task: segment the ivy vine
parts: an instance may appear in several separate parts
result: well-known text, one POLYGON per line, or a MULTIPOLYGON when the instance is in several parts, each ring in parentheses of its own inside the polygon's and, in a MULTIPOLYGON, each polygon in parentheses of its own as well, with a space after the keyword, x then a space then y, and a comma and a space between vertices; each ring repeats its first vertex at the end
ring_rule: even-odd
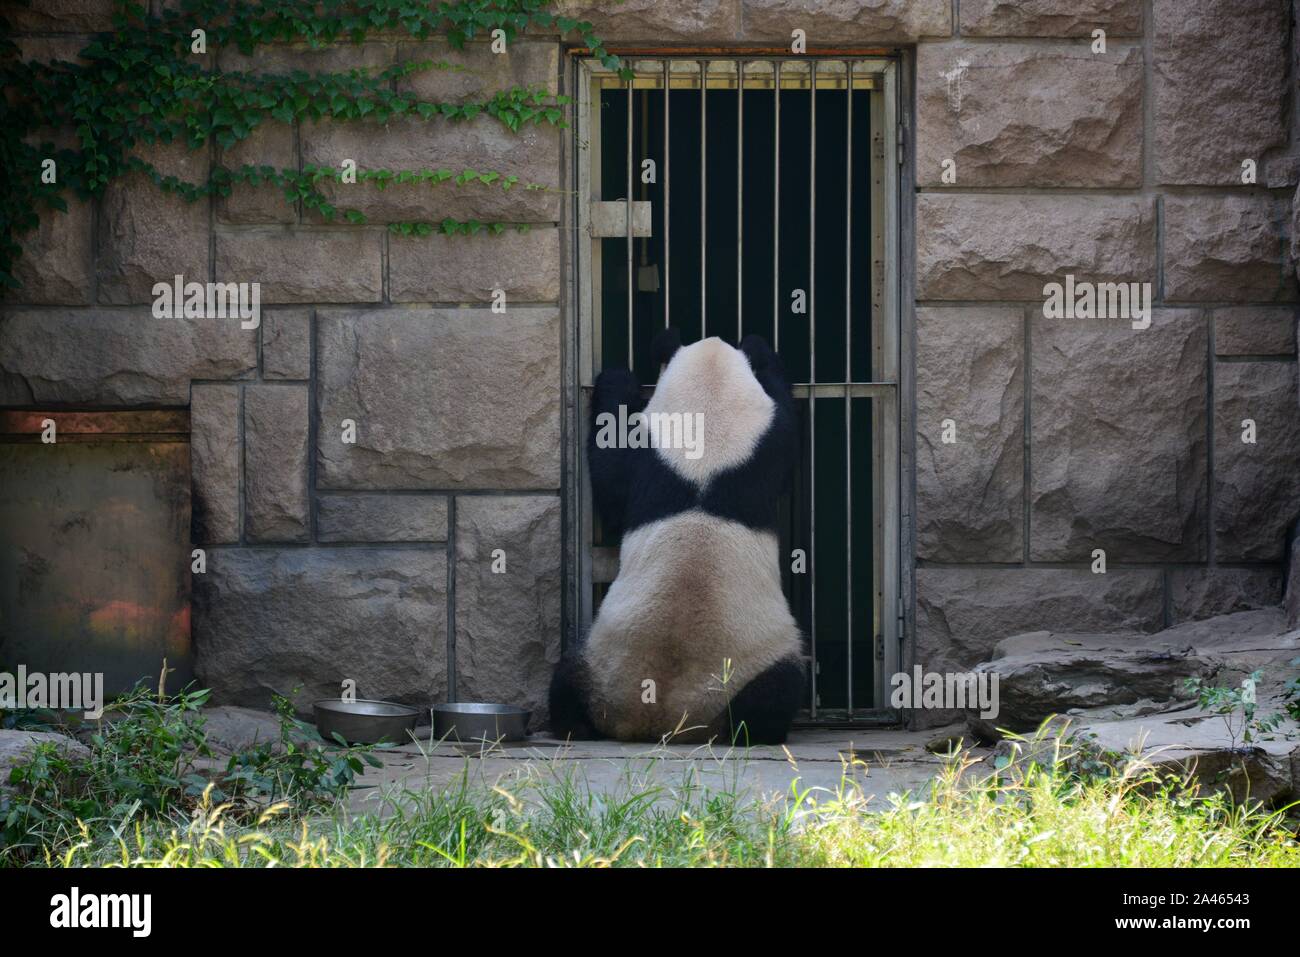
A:
MULTIPOLYGON (((248 137, 263 123, 332 120, 382 123, 400 117, 462 121, 488 115, 513 132, 538 124, 562 126, 566 97, 551 95, 542 88, 512 87, 470 104, 433 102, 396 90, 400 79, 426 70, 464 70, 448 62, 420 59, 377 70, 274 74, 209 70, 192 48, 201 29, 208 53, 230 46, 248 55, 267 43, 304 42, 315 49, 342 42, 361 43, 374 31, 400 31, 419 40, 442 36, 457 50, 469 40, 501 29, 508 44, 530 25, 578 37, 608 69, 622 69, 618 58, 609 54, 589 23, 549 12, 549 0, 459 0, 437 3, 415 0, 187 0, 155 17, 137 0, 118 0, 113 32, 95 38, 79 54, 84 63, 23 61, 6 21, 0 16, 0 77, 8 95, 0 99, 0 161, 10 181, 0 201, 0 287, 17 287, 13 264, 22 253, 20 237, 38 227, 42 210, 67 211, 67 191, 82 199, 97 198, 115 178, 134 171, 187 200, 229 195, 236 186, 274 184, 288 200, 329 219, 366 222, 360 210, 338 209, 318 187, 324 179, 342 180, 343 171, 330 167, 214 166, 206 183, 190 183, 161 173, 134 151, 142 144, 182 142, 197 150, 212 141, 226 151, 248 137), (76 145, 59 147, 46 138, 53 131, 72 131, 76 145), (47 160, 54 160, 54 181, 49 183, 47 160)), ((496 171, 357 169, 356 179, 382 190, 393 183, 534 189, 545 188, 496 171)), ((525 225, 446 219, 439 223, 391 223, 388 229, 402 235, 498 233, 525 225)))

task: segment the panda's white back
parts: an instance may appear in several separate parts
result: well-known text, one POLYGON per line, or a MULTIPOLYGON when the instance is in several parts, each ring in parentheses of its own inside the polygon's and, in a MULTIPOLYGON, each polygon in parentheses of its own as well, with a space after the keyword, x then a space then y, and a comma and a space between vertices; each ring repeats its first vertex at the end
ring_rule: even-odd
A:
MULTIPOLYGON (((604 734, 623 739, 656 738, 682 728, 706 726, 725 711, 728 701, 751 680, 784 659, 801 654, 800 634, 781 590, 777 537, 771 530, 754 528, 698 508, 690 508, 636 527, 623 536, 618 577, 605 596, 583 652, 591 684, 590 716, 604 734)), ((744 468, 773 422, 776 405, 754 376, 744 353, 714 338, 679 349, 661 377, 646 413, 703 414, 702 454, 695 458, 686 448, 656 449, 652 453, 674 473, 703 493, 721 471, 744 468)))

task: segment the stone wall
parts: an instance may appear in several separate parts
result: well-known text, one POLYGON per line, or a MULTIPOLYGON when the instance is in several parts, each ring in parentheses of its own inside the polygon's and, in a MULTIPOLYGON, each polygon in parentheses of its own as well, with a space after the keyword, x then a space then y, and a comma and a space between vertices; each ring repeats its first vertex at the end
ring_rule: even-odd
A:
MULTIPOLYGON (((142 151, 164 172, 201 182, 213 163, 297 166, 355 160, 359 167, 493 169, 548 190, 438 186, 337 186, 337 204, 363 210, 365 226, 328 224, 286 200, 275 187, 245 188, 224 199, 187 204, 140 178, 121 179, 96 203, 73 203, 67 215, 46 215, 22 262, 23 288, 6 297, 0 324, 0 404, 11 406, 190 406, 193 540, 206 553, 207 571, 193 576, 193 632, 198 674, 217 702, 266 707, 272 691, 291 692, 301 707, 355 680, 358 695, 426 704, 446 698, 453 660, 460 699, 514 701, 536 709, 534 725, 545 724, 545 691, 560 650, 561 327, 560 322, 560 129, 540 124, 515 135, 484 115, 467 123, 267 124, 227 154, 170 146, 142 151), (259 281, 263 311, 260 328, 243 331, 237 321, 154 319, 152 286, 179 273, 188 281, 259 281), (448 218, 529 222, 530 230, 496 236, 407 238, 388 233, 387 222, 448 218), (504 314, 489 308, 497 289, 507 296, 504 314), (343 442, 344 419, 355 423, 355 444, 343 442)), ((427 58, 455 64, 401 81, 424 99, 445 102, 480 100, 514 84, 558 89, 561 49, 554 38, 523 38, 501 57, 478 43, 463 51, 395 36, 319 51, 292 45, 211 53, 220 68, 271 72, 341 70, 427 58)), ((112 2, 36 3, 11 14, 26 56, 74 57, 95 30, 109 27, 112 2)))
MULTIPOLYGON (((904 145, 915 176, 915 230, 902 249, 914 266, 915 383, 916 659, 933 668, 972 666, 1008 633, 1037 628, 1140 631, 1280 600, 1288 527, 1300 511, 1300 418, 1296 414, 1296 278, 1290 202, 1298 184, 1295 24, 1291 0, 628 0, 619 4, 560 1, 612 44, 786 48, 792 29, 806 30, 810 48, 896 48, 916 82, 904 145), (1045 319, 1043 286, 1069 275, 1087 282, 1151 283, 1153 306, 1149 329, 1117 320, 1045 319), (1242 419, 1256 422, 1256 443, 1241 442, 1242 419), (1105 550, 1106 573, 1092 573, 1094 549, 1105 550), (1257 182, 1242 183, 1243 160, 1254 162, 1257 182)), ((216 161, 402 168, 489 166, 556 189, 507 193, 446 186, 336 187, 371 220, 364 226, 326 225, 266 187, 191 206, 131 178, 41 224, 0 320, 0 403, 10 406, 191 406, 194 542, 208 551, 208 572, 195 578, 194 632, 200 674, 224 702, 265 706, 270 691, 302 685, 301 702, 356 679, 361 695, 424 702, 444 696, 453 662, 458 697, 519 701, 544 711, 545 684, 560 647, 563 132, 542 125, 515 136, 484 116, 468 123, 269 125, 225 156, 170 147, 146 151, 162 171, 199 180, 216 161), (178 273, 191 280, 259 281, 265 310, 260 329, 150 317, 151 286, 178 273), (397 238, 385 223, 446 217, 527 220, 530 232, 470 238, 397 238), (506 314, 488 308, 493 289, 506 291, 506 314), (356 444, 341 441, 344 419, 356 422, 356 444)), ((500 57, 395 37, 324 51, 288 46, 214 56, 226 69, 343 69, 433 55, 468 67, 403 80, 427 99, 470 99, 511 82, 557 86, 563 59, 555 38, 532 33, 500 57)), ((91 31, 108 27, 111 0, 41 1, 11 15, 28 56, 74 56, 91 31)))

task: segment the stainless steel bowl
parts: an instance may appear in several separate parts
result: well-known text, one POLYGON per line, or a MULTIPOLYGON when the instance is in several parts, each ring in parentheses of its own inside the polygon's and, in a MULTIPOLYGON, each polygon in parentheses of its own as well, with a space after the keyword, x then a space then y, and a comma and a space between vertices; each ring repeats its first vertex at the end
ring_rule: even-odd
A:
POLYGON ((411 740, 411 732, 415 727, 421 711, 413 707, 388 701, 325 699, 314 703, 313 708, 317 729, 326 741, 334 741, 334 732, 351 744, 370 744, 383 743, 406 744, 411 740))
POLYGON ((523 741, 527 736, 527 726, 531 711, 508 705, 491 703, 460 702, 434 704, 433 709, 434 737, 454 742, 473 743, 508 741, 523 741))

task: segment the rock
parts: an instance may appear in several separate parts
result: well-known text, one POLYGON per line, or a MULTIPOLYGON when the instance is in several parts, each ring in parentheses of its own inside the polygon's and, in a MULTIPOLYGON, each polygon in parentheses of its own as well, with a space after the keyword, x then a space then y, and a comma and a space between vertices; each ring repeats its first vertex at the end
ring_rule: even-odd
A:
POLYGON ((1265 151, 1287 144, 1285 77, 1287 73, 1289 16, 1286 4, 1263 0, 1153 0, 1153 70, 1154 142, 1157 182, 1165 184, 1242 185, 1243 160, 1252 159, 1260 166, 1265 151))
POLYGON ((1138 47, 1115 45, 1102 55, 1081 55, 1078 44, 1032 45, 952 42, 919 46, 917 66, 917 180, 921 186, 942 186, 946 162, 955 162, 955 186, 962 188, 1035 186, 1046 187, 1137 187, 1142 181, 1142 54, 1138 47))
POLYGON ((20 288, 5 290, 4 301, 10 303, 88 305, 93 302, 92 203, 68 195, 66 213, 41 208, 39 225, 35 231, 17 236, 22 248, 22 255, 13 262, 13 275, 22 284, 20 288))
POLYGON ((557 15, 593 23, 595 35, 607 42, 637 40, 659 43, 663 41, 688 41, 698 43, 702 41, 734 42, 740 30, 742 0, 679 0, 668 4, 655 0, 627 0, 617 5, 589 0, 557 0, 553 7, 557 15))
POLYGON ((1300 626, 1300 522, 1292 528, 1288 566, 1288 575, 1285 589, 1284 610, 1287 616, 1288 627, 1295 628, 1300 626))
POLYGON ((1213 311, 1216 356, 1292 356, 1296 355, 1297 310, 1295 306, 1247 306, 1218 308, 1213 311))
POLYGON ((318 497, 317 516, 317 539, 323 542, 446 542, 448 529, 448 499, 444 496, 381 495, 359 494, 328 494, 318 497))
POLYGON ((968 729, 962 726, 954 726, 931 736, 924 745, 925 750, 931 753, 942 755, 952 754, 964 747, 970 747, 974 743, 968 729))
POLYGON ((148 309, 31 309, 9 306, 0 311, 0 401, 7 405, 78 404, 97 406, 184 406, 189 400, 191 379, 230 379, 255 372, 257 365, 257 332, 240 328, 239 320, 155 319, 148 309))
POLYGON ((1019 562, 1023 554, 1023 477, 1024 315, 1019 308, 920 307, 916 311, 917 451, 917 556, 927 561, 1019 562), (953 419, 956 442, 943 442, 944 420, 953 419))
POLYGON ((523 233, 511 228, 499 235, 481 234, 473 236, 435 234, 427 237, 391 237, 389 243, 390 297, 395 302, 491 302, 498 289, 504 293, 507 306, 516 302, 558 302, 560 291, 560 246, 558 228, 540 227, 523 233))
POLYGON ((112 31, 113 27, 113 16, 117 8, 116 0, 37 0, 36 4, 9 2, 4 3, 3 14, 13 32, 65 32, 88 33, 112 31))
POLYGON ((960 33, 965 36, 1043 37, 1091 37, 1095 28, 1104 30, 1108 38, 1142 35, 1142 0, 1013 0, 963 0, 960 6, 960 33))
POLYGON ((1164 199, 1165 246, 1165 296, 1169 301, 1290 302, 1297 300, 1295 265, 1288 254, 1283 229, 1287 204, 1283 197, 1266 194, 1222 195, 1170 195, 1164 199))
POLYGON ((290 380, 305 380, 311 377, 311 315, 308 309, 273 309, 262 312, 261 323, 263 377, 267 379, 290 380))
POLYGON ((560 481, 560 379, 559 312, 553 308, 512 307, 503 315, 484 308, 448 309, 324 310, 318 311, 318 485, 330 489, 448 489, 453 488, 558 489, 560 481), (356 445, 342 443, 340 423, 346 418, 356 421, 356 445))
POLYGON ((530 727, 536 730, 549 724, 548 691, 552 673, 560 658, 561 528, 559 498, 548 496, 459 496, 456 501, 456 692, 458 700, 508 703, 532 710, 530 727))
POLYGON ((429 101, 441 103, 461 103, 490 100, 497 92, 516 86, 556 93, 559 72, 559 47, 550 41, 533 42, 518 38, 509 44, 503 56, 492 52, 490 41, 466 42, 463 49, 457 50, 444 40, 402 44, 401 61, 433 60, 436 67, 397 78, 397 89, 429 101))
POLYGON ((1063 281, 1067 273, 1094 282, 1154 282, 1156 275, 1156 218, 1153 202, 1142 198, 1063 195, 995 195, 924 193, 917 195, 917 298, 922 300, 979 299, 1044 301, 1044 284, 1063 281))
POLYGON ((1283 586, 1282 571, 1278 568, 1180 567, 1169 570, 1170 623, 1200 620, 1217 616, 1258 609, 1278 604, 1282 600, 1283 586))
POLYGON ((810 49, 816 45, 840 46, 856 43, 911 42, 922 37, 949 37, 952 33, 952 7, 943 0, 742 0, 743 12, 742 18, 743 38, 748 41, 780 41, 777 45, 788 46, 793 29, 806 30, 810 49))
MULTIPOLYGON (((395 47, 390 43, 370 41, 359 44, 344 41, 331 45, 313 46, 305 42, 259 44, 252 53, 243 53, 234 44, 221 47, 217 52, 219 69, 223 72, 277 73, 285 74, 298 70, 311 74, 326 72, 345 72, 362 69, 376 74, 394 63, 395 47)), ((403 29, 401 36, 409 40, 411 35, 403 29)))
POLYGON ((0 729, 0 793, 10 789, 9 778, 13 767, 28 760, 37 747, 44 744, 53 744, 64 757, 76 761, 89 759, 91 755, 90 749, 78 741, 61 733, 6 729, 0 729))
POLYGON ((1204 560, 1207 548, 1206 321, 1198 311, 1153 310, 1148 329, 1134 329, 1127 319, 1049 319, 1033 316, 1030 490, 1030 559, 1037 561, 1093 561, 1093 549, 1104 549, 1108 563, 1204 560))
POLYGON ((241 488, 242 452, 240 442, 240 385, 218 383, 201 383, 193 386, 191 404, 191 524, 194 543, 203 545, 239 542, 241 533, 241 488))
POLYGON ((312 701, 339 695, 343 681, 354 680, 357 697, 398 701, 424 707, 445 698, 446 686, 446 562, 444 549, 322 548, 258 548, 218 548, 209 552, 207 573, 193 578, 193 631, 199 682, 213 691, 212 703, 267 709, 274 691, 291 697, 300 713, 308 713, 312 701))
POLYGON ((278 744, 281 740, 279 719, 275 714, 250 708, 226 705, 205 708, 202 712, 205 722, 206 742, 215 749, 227 753, 248 750, 266 743, 278 744))
POLYGON ((492 116, 482 115, 472 120, 452 121, 439 115, 431 119, 391 119, 383 128, 383 136, 376 135, 375 123, 323 120, 303 124, 300 135, 303 164, 338 168, 345 158, 356 160, 359 169, 376 168, 395 170, 449 169, 458 175, 465 168, 518 176, 518 182, 507 191, 498 181, 488 185, 477 182, 457 185, 453 179, 438 183, 393 184, 382 190, 365 183, 345 184, 323 179, 317 188, 341 209, 359 209, 372 222, 424 221, 438 223, 445 219, 539 223, 560 220, 560 129, 549 124, 527 125, 513 133, 492 116))
MULTIPOLYGON (((98 296, 101 303, 122 304, 151 303, 156 299, 152 290, 157 282, 171 282, 177 273, 187 281, 207 282, 210 278, 208 247, 210 203, 201 198, 190 203, 178 195, 165 192, 142 173, 129 173, 108 183, 100 205, 97 254, 98 296)), ((155 166, 159 172, 195 185, 208 181, 210 167, 208 149, 192 150, 183 142, 145 147, 137 151, 141 158, 155 166)))
MULTIPOLYGON (((248 183, 235 184, 229 196, 220 198, 217 203, 218 220, 223 223, 246 224, 275 223, 291 224, 299 222, 297 202, 286 198, 281 187, 268 182, 255 186, 248 183)), ((231 171, 250 163, 258 166, 269 165, 278 170, 298 168, 294 126, 267 120, 256 127, 248 137, 220 153, 222 164, 231 171)), ((303 69, 300 65, 291 69, 303 69)))
POLYGON ((1183 702, 1191 696, 1182 686, 1185 679, 1198 676, 1213 684, 1234 686, 1257 669, 1266 673, 1259 687, 1261 698, 1277 692, 1288 675, 1288 663, 1300 650, 1300 632, 1285 633, 1283 613, 1275 607, 1179 625, 1151 635, 1118 632, 1109 634, 1036 631, 1013 636, 998 643, 989 659, 974 670, 999 675, 1000 714, 984 720, 973 711, 967 716, 972 725, 985 734, 996 728, 1025 733, 1035 730, 1045 719, 1077 709, 1097 709, 1146 702, 1183 702))
POLYGON ((306 385, 272 384, 251 384, 245 388, 244 402, 245 512, 245 535, 248 542, 280 542, 305 541, 310 538, 310 503, 308 485, 309 429, 308 389, 306 385))
POLYGON ((1296 362, 1262 361, 1215 363, 1215 446, 1214 450, 1216 555, 1220 561, 1281 561, 1286 554, 1286 531, 1300 511, 1300 417, 1297 413, 1297 385, 1296 362), (1254 422, 1254 443, 1242 440, 1248 436, 1245 421, 1254 422))
POLYGON ((917 661, 930 671, 964 671, 990 658, 996 645, 1008 635, 1033 629, 1143 631, 1157 631, 1163 622, 1162 573, 1156 569, 1113 569, 1100 576, 1083 569, 1005 568, 966 568, 923 566, 917 569, 917 661))
POLYGON ((324 230, 253 227, 230 232, 218 231, 216 235, 216 268, 219 282, 259 282, 261 304, 311 302, 378 302, 382 297, 383 282, 382 253, 383 236, 379 230, 354 227, 324 230))

